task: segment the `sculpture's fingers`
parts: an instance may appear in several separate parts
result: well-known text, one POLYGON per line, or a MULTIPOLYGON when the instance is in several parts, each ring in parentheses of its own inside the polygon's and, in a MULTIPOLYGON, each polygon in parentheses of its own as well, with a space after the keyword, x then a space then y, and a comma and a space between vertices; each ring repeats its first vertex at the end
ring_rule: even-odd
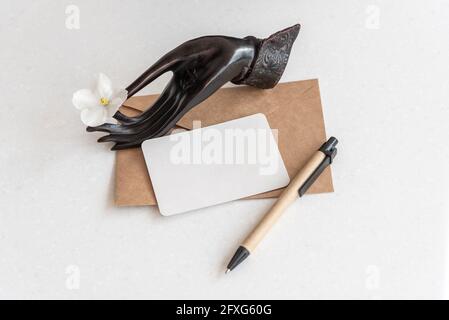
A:
POLYGON ((118 110, 114 116, 115 119, 121 122, 122 126, 124 123, 125 125, 132 124, 138 121, 139 119, 139 117, 129 117, 123 114, 123 113, 119 111, 118 110))
POLYGON ((87 127, 86 131, 91 132, 104 132, 112 134, 118 134, 123 135, 127 134, 132 133, 129 127, 125 125, 115 124, 111 124, 107 123, 96 127, 87 127))
POLYGON ((172 128, 173 128, 183 115, 187 113, 190 109, 189 105, 199 92, 194 90, 195 91, 186 92, 177 100, 176 105, 172 108, 170 113, 165 117, 160 120, 159 126, 155 128, 151 134, 150 138, 160 137, 164 135, 172 128))
POLYGON ((130 125, 134 130, 135 132, 145 130, 148 125, 148 123, 152 121, 156 118, 161 116, 161 113, 163 113, 165 108, 169 106, 177 92, 178 87, 173 78, 166 86, 161 94, 151 107, 149 108, 143 113, 139 116, 139 120, 130 125))
POLYGON ((88 132, 105 132, 110 133, 116 129, 117 129, 119 125, 115 124, 106 123, 104 124, 99 126, 93 127, 87 127, 86 130, 88 132))
POLYGON ((183 100, 178 96, 176 97, 172 97, 171 102, 164 111, 154 123, 143 131, 132 135, 111 135, 101 138, 101 142, 105 142, 110 141, 116 142, 116 144, 113 148, 113 150, 117 150, 135 147, 135 146, 139 146, 144 141, 153 137, 154 137, 155 132, 163 131, 166 132, 172 128, 170 127, 166 127, 160 128, 159 125, 167 123, 167 119, 172 119, 174 114, 176 113, 180 106, 179 102, 183 100))
POLYGON ((101 143, 106 142, 115 142, 124 141, 128 141, 129 138, 130 137, 125 134, 115 133, 116 134, 112 134, 104 136, 98 139, 97 141, 101 143))
POLYGON ((141 131, 141 136, 147 139, 151 138, 156 137, 155 133, 162 130, 166 129, 165 127, 167 120, 172 118, 179 108, 180 102, 184 100, 184 96, 176 95, 178 96, 174 97, 170 105, 165 108, 163 112, 160 112, 158 117, 154 119, 150 126, 148 126, 142 133, 141 131))
POLYGON ((140 140, 132 141, 124 143, 123 142, 121 143, 118 142, 110 149, 114 151, 119 150, 127 149, 131 148, 140 147, 143 141, 148 140, 146 139, 145 139, 141 141, 140 140))
MULTIPOLYGON (((165 55, 154 64, 141 75, 126 88, 127 92, 128 92, 127 97, 128 99, 132 97, 142 89, 148 85, 159 77, 163 74, 171 70, 173 66, 179 59, 179 54, 177 54, 177 49, 175 49, 165 55)), ((114 118, 125 124, 130 124, 134 123, 137 121, 139 121, 125 115, 118 110, 114 116, 114 118)))
POLYGON ((128 98, 133 96, 142 89, 166 72, 171 70, 172 66, 179 60, 179 54, 176 53, 176 49, 175 49, 165 55, 160 59, 140 76, 132 83, 125 89, 128 91, 128 98))
POLYGON ((147 123, 151 121, 156 117, 160 116, 160 113, 164 111, 165 107, 166 109, 170 102, 171 103, 173 99, 177 94, 178 86, 175 79, 171 79, 164 89, 163 91, 155 103, 147 110, 141 115, 141 123, 147 123))
POLYGON ((142 142, 132 142, 134 143, 124 144, 120 144, 116 143, 111 149, 112 151, 125 150, 123 149, 135 148, 140 147, 141 143, 142 142))
POLYGON ((125 131, 123 132, 119 132, 107 135, 100 138, 97 141, 101 143, 104 142, 115 142, 117 143, 122 142, 126 142, 132 140, 136 135, 136 133, 128 132, 129 131, 125 131))
POLYGON ((152 131, 151 138, 159 137, 165 135, 170 129, 174 127, 176 123, 182 116, 185 112, 187 112, 184 107, 189 101, 185 95, 182 99, 178 99, 177 103, 176 104, 169 114, 161 120, 160 124, 153 132, 152 131))
MULTIPOLYGON (((109 132, 113 134, 111 134, 100 138, 97 142, 108 142, 125 143, 138 140, 144 137, 144 141, 146 139, 148 132, 151 132, 152 128, 159 123, 157 119, 153 124, 149 125, 140 121, 138 126, 121 126, 113 131, 115 132, 109 132)), ((169 100, 165 101, 166 108, 160 109, 158 113, 156 113, 159 118, 163 117, 165 112, 170 112, 170 110, 176 106, 176 97, 171 97, 169 100)))
POLYGON ((97 142, 101 143, 106 142, 114 141, 111 137, 114 135, 107 135, 105 136, 104 136, 98 139, 97 142))
MULTIPOLYGON (((120 126, 127 129, 119 130, 119 128, 106 128, 110 130, 105 132, 116 134, 125 134, 133 135, 145 130, 148 126, 148 124, 152 119, 156 117, 160 117, 164 110, 166 108, 172 103, 176 92, 177 87, 173 80, 168 83, 168 84, 164 90, 156 101, 149 109, 139 116, 133 118, 127 117, 121 113, 116 115, 116 119, 120 121, 125 120, 120 126)), ((100 142, 109 141, 113 141, 106 138, 100 142)), ((113 136, 112 139, 116 139, 113 136)))

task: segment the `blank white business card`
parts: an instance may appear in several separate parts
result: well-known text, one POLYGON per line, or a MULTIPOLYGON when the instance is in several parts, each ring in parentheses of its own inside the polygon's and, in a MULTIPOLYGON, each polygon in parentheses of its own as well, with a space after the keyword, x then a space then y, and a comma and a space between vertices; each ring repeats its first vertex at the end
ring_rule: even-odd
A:
POLYGON ((250 116, 203 128, 173 134, 169 136, 147 140, 141 145, 161 214, 165 216, 173 215, 207 207, 243 198, 284 187, 290 182, 288 175, 274 136, 266 118, 264 114, 256 114, 250 116))

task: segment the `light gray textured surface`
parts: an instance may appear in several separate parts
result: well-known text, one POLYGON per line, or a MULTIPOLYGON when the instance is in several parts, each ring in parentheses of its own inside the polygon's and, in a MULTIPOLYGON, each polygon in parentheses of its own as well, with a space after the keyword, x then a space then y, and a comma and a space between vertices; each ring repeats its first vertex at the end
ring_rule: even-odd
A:
MULTIPOLYGON (((0 24, 0 88, 1 92, 0 165, 0 298, 439 298, 443 296, 448 253, 449 161, 448 133, 449 69, 449 3, 445 1, 354 1, 126 1, 21 1, 3 0, 0 24), (339 157, 334 166, 335 193, 307 197, 293 206, 250 260, 234 273, 224 277, 222 270, 238 244, 271 204, 272 200, 242 201, 211 208, 201 213, 164 218, 151 208, 114 208, 112 196, 114 156, 107 145, 97 144, 95 135, 85 133, 77 112, 71 105, 71 94, 90 82, 94 73, 102 71, 124 87, 164 53, 185 40, 206 34, 249 35, 264 36, 297 22, 304 25, 282 81, 319 78, 328 133, 337 136, 341 141, 339 157), (80 30, 66 29, 66 7, 71 3, 80 8, 80 30)), ((158 93, 164 86, 159 80, 149 91, 158 93)))

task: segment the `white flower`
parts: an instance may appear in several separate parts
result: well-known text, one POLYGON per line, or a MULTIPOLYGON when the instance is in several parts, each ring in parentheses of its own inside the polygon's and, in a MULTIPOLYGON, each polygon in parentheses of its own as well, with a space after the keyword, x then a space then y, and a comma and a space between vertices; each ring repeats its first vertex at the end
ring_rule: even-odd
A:
POLYGON ((92 127, 101 125, 109 121, 112 121, 114 115, 127 98, 127 91, 123 89, 113 89, 111 81, 106 75, 100 73, 97 79, 96 87, 94 90, 86 89, 82 89, 74 93, 72 100, 73 103, 76 108, 81 111, 81 119, 84 124, 92 127))

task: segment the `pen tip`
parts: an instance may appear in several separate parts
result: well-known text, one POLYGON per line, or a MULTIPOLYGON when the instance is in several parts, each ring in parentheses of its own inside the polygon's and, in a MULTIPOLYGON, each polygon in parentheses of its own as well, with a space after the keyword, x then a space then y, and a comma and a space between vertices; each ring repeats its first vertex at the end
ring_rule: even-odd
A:
POLYGON ((228 274, 231 270, 228 268, 225 273, 226 274, 228 274))

